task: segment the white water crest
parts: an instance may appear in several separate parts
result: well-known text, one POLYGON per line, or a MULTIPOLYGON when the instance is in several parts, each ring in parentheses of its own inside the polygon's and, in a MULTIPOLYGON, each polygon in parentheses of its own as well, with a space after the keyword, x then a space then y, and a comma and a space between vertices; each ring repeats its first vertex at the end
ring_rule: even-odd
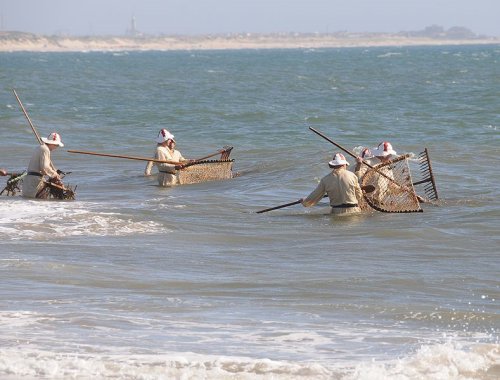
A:
POLYGON ((121 236, 133 234, 153 234, 163 232, 168 232, 168 228, 155 221, 140 220, 129 215, 124 215, 119 212, 107 211, 102 211, 102 205, 95 203, 74 201, 50 201, 28 200, 17 197, 2 199, 0 203, 0 232, 12 240, 28 239, 43 240, 49 240, 72 236, 121 236))
POLYGON ((166 353, 153 355, 145 354, 127 354, 125 349, 115 348, 113 353, 99 353, 80 352, 50 352, 33 349, 0 349, 0 371, 7 375, 7 379, 46 379, 87 378, 153 379, 187 378, 220 379, 269 379, 286 380, 309 379, 325 380, 329 379, 350 380, 379 380, 452 379, 456 380, 479 379, 495 379, 500 373, 500 355, 498 346, 490 345, 477 345, 466 348, 449 343, 423 347, 410 356, 391 361, 375 361, 357 364, 353 367, 332 364, 327 366, 313 363, 296 363, 263 359, 254 359, 242 357, 199 355, 192 353, 166 353))

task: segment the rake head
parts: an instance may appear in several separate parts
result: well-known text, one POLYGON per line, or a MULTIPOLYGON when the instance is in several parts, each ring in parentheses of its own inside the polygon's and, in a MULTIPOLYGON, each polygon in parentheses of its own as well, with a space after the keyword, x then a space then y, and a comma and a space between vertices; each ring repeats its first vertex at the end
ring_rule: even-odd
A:
POLYGON ((422 179, 419 181, 412 184, 415 186, 423 184, 423 189, 427 198, 430 200, 438 200, 438 194, 430 160, 430 159, 427 147, 425 150, 418 155, 417 162, 418 162, 422 179))
POLYGON ((231 152, 233 148, 232 146, 225 146, 224 145, 223 150, 221 153, 221 160, 228 160, 231 152))

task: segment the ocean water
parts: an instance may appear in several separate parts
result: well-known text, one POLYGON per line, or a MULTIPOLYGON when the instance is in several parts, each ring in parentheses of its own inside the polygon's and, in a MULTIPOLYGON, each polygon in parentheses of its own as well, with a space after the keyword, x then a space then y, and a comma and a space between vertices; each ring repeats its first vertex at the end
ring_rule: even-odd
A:
POLYGON ((76 202, 26 200, 20 197, 0 196, 0 377, 6 379, 496 379, 500 377, 500 261, 499 254, 500 206, 499 141, 500 130, 500 46, 480 46, 159 52, 0 53, 0 166, 13 172, 25 170, 37 142, 10 89, 15 88, 41 136, 58 131, 66 145, 52 153, 55 166, 70 173, 64 182, 78 188, 76 202), (373 213, 347 218, 331 217, 326 203, 307 209, 299 205, 262 214, 255 211, 305 197, 328 171, 327 162, 338 149, 309 130, 310 125, 352 151, 388 140, 399 153, 417 154, 428 147, 440 197, 436 204, 423 204, 424 213, 397 214, 373 213), (67 153, 68 149, 151 157, 155 148, 154 138, 161 127, 175 134, 179 150, 188 158, 204 157, 225 145, 234 146, 232 157, 239 176, 231 180, 167 188, 158 187, 155 177, 143 177, 145 162, 67 153))

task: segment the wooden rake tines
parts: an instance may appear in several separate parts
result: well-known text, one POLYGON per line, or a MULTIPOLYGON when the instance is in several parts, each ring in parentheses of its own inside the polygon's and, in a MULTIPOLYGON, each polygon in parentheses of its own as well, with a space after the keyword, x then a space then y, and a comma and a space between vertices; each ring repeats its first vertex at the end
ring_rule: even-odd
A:
POLYGON ((223 150, 221 153, 221 160, 229 160, 229 157, 231 152, 233 148, 232 146, 225 146, 224 145, 223 150))
POLYGON ((423 179, 412 184, 415 186, 418 185, 425 184, 423 188, 426 196, 429 200, 438 200, 438 194, 433 173, 430 159, 427 147, 420 153, 417 159, 418 163, 419 163, 421 176, 423 179))

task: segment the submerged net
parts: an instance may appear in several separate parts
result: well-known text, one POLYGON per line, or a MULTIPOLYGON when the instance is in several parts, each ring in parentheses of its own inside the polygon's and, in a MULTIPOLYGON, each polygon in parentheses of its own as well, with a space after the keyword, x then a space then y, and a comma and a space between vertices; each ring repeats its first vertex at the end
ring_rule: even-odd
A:
POLYGON ((190 184, 210 181, 230 179, 233 177, 232 168, 234 160, 208 160, 204 161, 201 161, 188 165, 177 171, 178 184, 190 184))
POLYGON ((373 208, 379 211, 393 213, 421 212, 420 204, 413 187, 408 160, 408 153, 386 163, 376 165, 365 173, 361 180, 361 185, 364 186, 372 185, 376 188, 373 192, 365 193, 364 197, 367 203, 373 208))

